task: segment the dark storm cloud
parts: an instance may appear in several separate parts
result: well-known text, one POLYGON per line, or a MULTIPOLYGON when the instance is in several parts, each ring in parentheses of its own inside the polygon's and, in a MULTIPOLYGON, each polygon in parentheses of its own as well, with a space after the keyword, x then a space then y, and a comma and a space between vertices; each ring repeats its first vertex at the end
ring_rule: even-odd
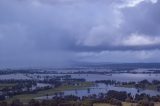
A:
POLYGON ((108 50, 109 51, 122 51, 151 50, 160 49, 160 25, 159 18, 160 20, 160 15, 158 11, 160 8, 160 2, 155 0, 129 0, 131 1, 123 0, 57 0, 1 0, 0 3, 0 58, 1 58, 0 62, 6 65, 10 64, 15 66, 19 64, 24 66, 27 64, 32 65, 39 64, 52 65, 58 63, 66 63, 73 60, 77 60, 77 54, 84 52, 99 52, 108 50))
POLYGON ((94 47, 86 46, 82 46, 74 47, 74 51, 80 52, 84 51, 83 52, 87 51, 88 52, 101 52, 106 50, 111 51, 118 51, 116 50, 121 51, 129 51, 127 50, 131 51, 129 50, 134 51, 149 50, 150 51, 158 49, 160 49, 160 45, 154 45, 140 46, 115 46, 117 47, 108 46, 104 45, 106 46, 98 46, 94 47))
POLYGON ((146 35, 153 36, 159 36, 160 34, 160 21, 159 23, 160 17, 160 12, 159 14, 160 6, 160 1, 156 1, 158 2, 154 4, 153 3, 149 3, 143 2, 141 3, 137 6, 133 8, 129 8, 125 9, 127 8, 122 9, 122 14, 123 12, 125 22, 124 23, 122 26, 122 28, 126 30, 126 32, 130 33, 135 32, 141 33, 146 35))
MULTIPOLYGON (((149 2, 143 2, 133 7, 126 7, 122 9, 115 7, 123 4, 123 1, 119 2, 107 1, 102 0, 98 1, 84 0, 75 0, 77 1, 71 0, 50 0, 46 1, 42 0, 30 0, 26 1, 22 0, 17 0, 13 1, 7 0, 1 0, 1 18, 2 28, 6 23, 9 26, 14 26, 11 24, 18 24, 25 28, 24 31, 25 37, 30 40, 35 44, 36 48, 49 49, 67 49, 73 51, 77 48, 81 48, 80 50, 88 50, 84 48, 92 49, 96 51, 97 49, 112 50, 116 49, 120 50, 122 47, 122 50, 126 49, 134 49, 132 50, 141 49, 147 49, 151 49, 151 48, 155 49, 160 42, 156 42, 154 48, 154 40, 151 44, 149 43, 136 45, 132 45, 124 44, 123 40, 127 39, 126 37, 136 33, 136 36, 142 36, 140 35, 150 36, 159 35, 159 18, 160 16, 158 11, 160 6, 159 7, 159 2, 154 4, 149 2), (117 44, 109 41, 113 41, 117 44)), ((159 39, 158 37, 154 39, 159 39)))

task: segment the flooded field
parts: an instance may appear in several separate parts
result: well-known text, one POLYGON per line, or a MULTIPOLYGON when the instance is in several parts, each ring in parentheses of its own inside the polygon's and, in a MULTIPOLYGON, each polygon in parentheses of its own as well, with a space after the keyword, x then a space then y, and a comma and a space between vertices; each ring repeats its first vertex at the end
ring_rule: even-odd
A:
POLYGON ((106 75, 100 74, 14 74, 4 75, 0 75, 0 79, 38 79, 36 80, 41 79, 43 79, 49 76, 50 77, 54 78, 54 77, 58 76, 71 75, 72 78, 83 78, 87 80, 85 81, 89 81, 104 80, 110 80, 125 81, 140 81, 146 79, 150 81, 155 80, 159 80, 160 78, 160 74, 140 74, 124 73, 120 73, 118 74, 104 74, 106 75))
MULTIPOLYGON (((69 78, 78 79, 84 79, 88 82, 93 82, 103 80, 112 80, 122 82, 132 82, 130 81, 138 82, 146 79, 147 80, 151 82, 151 81, 160 79, 160 74, 156 74, 152 73, 153 74, 143 73, 135 73, 137 74, 129 73, 122 73, 104 74, 45 74, 47 73, 40 74, 36 73, 32 74, 27 73, 27 74, 20 73, 17 73, 13 74, 8 74, 0 75, 0 80, 30 80, 37 81, 37 84, 34 86, 32 86, 32 90, 36 90, 38 88, 53 87, 53 85, 52 84, 44 83, 39 83, 39 81, 43 81, 52 79, 54 82, 54 78, 55 78, 59 77, 61 81, 65 80, 61 78, 68 76, 69 78)), ((87 96, 95 94, 98 95, 101 93, 106 93, 111 90, 120 91, 124 91, 128 93, 131 93, 132 96, 135 96, 136 94, 140 94, 144 93, 149 95, 152 96, 160 95, 160 92, 156 90, 142 89, 144 90, 140 89, 138 90, 137 88, 131 87, 130 88, 117 86, 113 85, 107 85, 103 83, 98 83, 93 86, 87 87, 82 88, 84 89, 79 89, 63 90, 62 93, 64 96, 67 95, 73 95, 77 96, 81 98, 84 96, 87 96)), ((41 96, 35 98, 37 99, 51 99, 56 95, 50 95, 46 96, 41 96)), ((72 84, 72 81, 71 82, 72 84)))
POLYGON ((124 73, 121 73, 117 74, 104 74, 106 75, 100 74, 35 74, 31 76, 41 76, 41 78, 43 78, 47 76, 54 77, 54 76, 58 76, 71 75, 72 78, 83 78, 87 80, 85 81, 89 81, 104 80, 110 80, 125 81, 140 81, 146 79, 150 81, 155 80, 159 80, 160 76, 160 74, 138 74, 124 73))
MULTIPOLYGON (((81 90, 67 90, 63 92, 63 95, 73 95, 77 96, 81 98, 84 96, 92 95, 94 94, 99 95, 101 93, 106 93, 110 90, 120 91, 124 91, 128 93, 131 93, 132 96, 135 96, 135 94, 140 94, 144 93, 149 95, 152 96, 160 95, 160 92, 153 90, 140 90, 138 93, 138 90, 134 88, 129 88, 119 87, 115 87, 111 85, 99 84, 96 85, 98 86, 91 87, 81 90)), ((50 96, 46 96, 38 97, 35 99, 51 99, 56 95, 52 95, 50 96)))

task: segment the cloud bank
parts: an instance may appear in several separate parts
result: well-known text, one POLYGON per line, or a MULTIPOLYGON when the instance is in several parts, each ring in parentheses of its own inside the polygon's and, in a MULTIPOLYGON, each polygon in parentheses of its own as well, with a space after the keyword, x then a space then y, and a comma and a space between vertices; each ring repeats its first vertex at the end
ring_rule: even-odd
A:
POLYGON ((160 44, 160 16, 159 12, 160 8, 160 0, 91 0, 1 0, 0 3, 0 59, 1 67, 24 66, 39 66, 37 67, 46 66, 52 66, 62 64, 66 64, 66 65, 72 61, 111 61, 140 62, 147 62, 158 61, 157 59, 159 54, 160 44), (137 54, 142 54, 138 57, 137 54), (93 54, 97 56, 95 58, 93 54))

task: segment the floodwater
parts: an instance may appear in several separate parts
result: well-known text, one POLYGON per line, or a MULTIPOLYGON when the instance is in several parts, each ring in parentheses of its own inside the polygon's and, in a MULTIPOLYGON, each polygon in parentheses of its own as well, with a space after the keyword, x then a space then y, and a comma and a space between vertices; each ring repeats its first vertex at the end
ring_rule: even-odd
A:
MULTIPOLYGON (((102 83, 98 84, 97 86, 87 88, 83 90, 71 90, 65 91, 64 90, 63 95, 73 95, 77 96, 81 98, 84 96, 87 96, 95 94, 98 95, 101 93, 106 93, 110 90, 120 91, 124 91, 128 93, 131 93, 132 96, 135 96, 135 94, 140 94, 144 93, 149 95, 152 96, 160 95, 160 92, 152 90, 142 90, 139 92, 136 90, 138 89, 132 88, 116 87, 115 87, 111 85, 100 84, 102 83)), ((44 96, 36 98, 37 99, 51 99, 56 95, 53 95, 49 96, 44 96)))
MULTIPOLYGON (((118 74, 84 74, 26 74, 14 74, 4 75, 0 75, 0 80, 3 79, 26 79, 41 80, 46 77, 49 76, 51 77, 49 78, 55 78, 53 77, 58 76, 71 75, 72 78, 82 78, 86 79, 86 81, 106 80, 114 80, 123 82, 132 81, 136 81, 134 82, 140 81, 146 79, 150 81, 155 80, 159 80, 160 76, 160 74, 140 74, 124 73, 120 73, 118 74), (42 76, 40 77, 36 78, 38 77, 36 76, 42 76)), ((123 91, 127 91, 125 92, 130 93, 134 96, 136 94, 145 93, 151 95, 151 96, 156 95, 160 95, 160 92, 152 90, 142 90, 139 92, 137 92, 137 89, 133 88, 116 87, 109 85, 111 86, 108 86, 104 84, 98 84, 98 85, 93 87, 87 88, 83 90, 76 90, 64 91, 64 95, 73 95, 81 97, 90 95, 94 94, 98 95, 100 93, 106 93, 110 90, 123 91)), ((47 96, 39 97, 38 99, 52 98, 54 95, 46 97, 47 96)), ((43 84, 38 84, 38 86, 47 86, 49 85, 43 84)))
POLYGON ((140 74, 124 73, 121 73, 117 74, 104 74, 106 75, 102 74, 33 74, 36 75, 42 76, 40 77, 42 78, 46 76, 58 76, 71 75, 72 78, 82 78, 87 80, 85 81, 89 81, 104 80, 114 80, 124 82, 131 81, 135 81, 135 82, 144 80, 145 79, 149 80, 150 81, 155 80, 159 80, 160 76, 160 74, 140 74))
POLYGON ((124 73, 120 73, 118 74, 103 75, 90 74, 86 75, 88 74, 73 75, 71 76, 74 78, 84 78, 88 81, 103 80, 115 80, 124 82, 125 80, 125 82, 128 81, 140 81, 146 79, 150 81, 155 80, 155 79, 159 80, 160 74, 136 74, 124 73))
POLYGON ((144 80, 145 79, 149 80, 150 81, 155 80, 159 80, 160 76, 160 74, 140 74, 124 73, 120 73, 116 74, 26 74, 28 75, 24 74, 14 74, 0 75, 0 80, 3 79, 1 80, 8 79, 34 79, 39 80, 45 78, 47 76, 49 76, 53 78, 56 76, 72 75, 70 76, 73 78, 82 78, 87 80, 85 81, 89 81, 104 80, 114 80, 124 82, 131 81, 135 81, 135 82, 144 80), (39 78, 35 77, 37 76, 42 76, 39 78))
POLYGON ((0 75, 0 80, 6 80, 13 79, 18 80, 23 79, 21 80, 29 79, 31 79, 23 74, 7 74, 5 75, 0 75))

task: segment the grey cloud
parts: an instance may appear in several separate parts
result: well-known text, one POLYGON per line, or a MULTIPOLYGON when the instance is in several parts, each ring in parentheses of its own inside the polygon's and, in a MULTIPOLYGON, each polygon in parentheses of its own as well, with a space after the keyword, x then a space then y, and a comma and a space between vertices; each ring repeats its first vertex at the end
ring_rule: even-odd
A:
MULTIPOLYGON (((106 24, 106 30, 105 29, 106 32, 101 36, 102 33, 97 33, 97 38, 94 38, 95 36, 90 37, 92 41, 92 43, 96 44, 96 41, 100 42, 97 46, 93 45, 90 45, 93 47, 90 47, 87 45, 85 50, 97 51, 110 50, 150 50, 159 49, 160 45, 160 42, 154 43, 153 40, 154 39, 156 38, 158 40, 160 39, 159 22, 160 16, 158 11, 160 6, 160 1, 159 1, 152 3, 154 1, 150 2, 146 2, 144 1, 132 7, 128 7, 117 10, 120 13, 116 16, 121 19, 119 19, 119 26, 118 28, 110 26, 112 25, 110 24, 106 24), (130 40, 134 40, 135 44, 136 43, 139 42, 139 45, 131 45, 129 44, 123 45, 123 40, 127 40, 129 36, 130 37, 132 38, 132 35, 136 33, 138 34, 137 38, 130 40), (145 44, 142 42, 147 40, 153 42, 149 44, 145 44), (144 37, 144 39, 139 40, 138 40, 141 37, 144 37), (150 40, 146 39, 146 37, 150 37, 150 40), (107 26, 109 26, 109 31, 107 31, 108 30, 107 26), (97 41, 100 39, 101 39, 101 41, 97 41), (109 32, 113 30, 113 32, 109 32), (94 41, 95 39, 95 43, 94 41)), ((115 21, 114 18, 113 21, 115 21)), ((82 47, 81 47, 82 49, 84 48, 82 47)))
POLYGON ((125 0, 70 0, 0 0, 0 5, 0 62, 6 64, 12 63, 21 64, 19 63, 28 64, 42 64, 46 63, 52 65, 57 63, 55 62, 61 63, 68 62, 77 59, 76 54, 83 52, 90 52, 113 51, 120 50, 118 51, 130 50, 135 51, 160 49, 159 42, 159 25, 159 20, 160 16, 158 11, 160 6, 159 1, 156 3, 146 2, 142 2, 132 7, 120 8, 118 7, 126 3, 125 0), (140 38, 135 38, 135 42, 141 39, 147 42, 140 45, 124 45, 124 41, 131 39, 127 37, 129 37, 137 32, 137 36, 150 36, 147 40, 145 37, 140 38), (156 42, 157 43, 151 42, 153 36, 156 42))
POLYGON ((155 36, 157 35, 158 37, 160 33, 159 29, 160 27, 159 18, 160 20, 160 15, 158 10, 160 9, 160 1, 158 1, 158 2, 154 4, 150 3, 143 2, 137 6, 133 8, 131 8, 123 9, 122 11, 124 15, 124 19, 125 21, 123 25, 122 24, 122 28, 126 30, 126 32, 130 33, 133 32, 137 32, 142 33, 148 35, 155 36))
POLYGON ((79 58, 81 61, 96 62, 94 63, 103 62, 114 62, 118 63, 117 62, 121 63, 126 62, 139 62, 137 63, 142 62, 159 62, 159 58, 156 56, 160 54, 160 51, 159 50, 145 51, 141 50, 143 51, 133 51, 127 50, 129 51, 111 51, 95 52, 97 53, 93 52, 87 52, 79 53, 78 56, 79 54, 79 58))

